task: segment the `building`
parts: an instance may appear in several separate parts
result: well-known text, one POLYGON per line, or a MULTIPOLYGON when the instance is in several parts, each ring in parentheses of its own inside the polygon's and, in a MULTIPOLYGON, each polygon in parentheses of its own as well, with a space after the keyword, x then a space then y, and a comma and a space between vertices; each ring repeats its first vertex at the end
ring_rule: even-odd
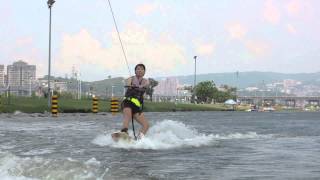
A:
POLYGON ((179 82, 177 78, 173 77, 169 77, 159 81, 159 85, 154 88, 154 93, 155 95, 168 96, 176 96, 178 92, 177 91, 178 85, 179 87, 179 82))
POLYGON ((4 87, 5 85, 5 76, 4 69, 4 65, 0 65, 0 87, 4 87))
POLYGON ((61 82, 55 81, 53 84, 53 89, 60 93, 65 92, 69 91, 68 90, 68 82, 61 82))
POLYGON ((33 83, 36 79, 36 66, 34 65, 28 65, 27 63, 20 60, 20 61, 15 62, 11 65, 7 65, 7 82, 11 92, 12 93, 19 95, 31 95, 31 92, 33 88, 33 83))

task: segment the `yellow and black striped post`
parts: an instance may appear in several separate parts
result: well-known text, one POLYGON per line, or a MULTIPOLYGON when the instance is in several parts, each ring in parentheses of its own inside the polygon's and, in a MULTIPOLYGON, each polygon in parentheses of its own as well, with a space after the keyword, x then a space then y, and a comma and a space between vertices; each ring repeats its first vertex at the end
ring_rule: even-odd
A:
POLYGON ((57 95, 53 95, 51 101, 51 112, 53 117, 58 117, 58 96, 57 95))
POLYGON ((118 98, 114 97, 112 97, 111 102, 111 107, 110 111, 111 111, 113 115, 117 113, 118 111, 119 113, 119 102, 118 98))
POLYGON ((92 101, 93 99, 92 108, 92 112, 94 113, 98 113, 98 98, 97 97, 93 97, 92 101))

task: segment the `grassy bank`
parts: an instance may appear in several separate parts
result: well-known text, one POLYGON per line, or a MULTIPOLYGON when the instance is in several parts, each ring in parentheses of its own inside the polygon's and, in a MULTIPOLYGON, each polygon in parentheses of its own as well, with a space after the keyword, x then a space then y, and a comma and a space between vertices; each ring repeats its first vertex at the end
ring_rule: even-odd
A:
MULTIPOLYGON (((37 113, 50 112, 50 111, 47 105, 48 101, 47 99, 41 98, 14 97, 13 96, 10 100, 2 97, 0 107, 0 112, 5 113, 12 113, 16 111, 19 111, 27 113, 37 113)), ((221 111, 230 110, 230 107, 225 106, 221 104, 184 104, 168 102, 149 102, 145 102, 144 111, 147 112, 156 112, 189 111, 221 111)), ((91 112, 92 106, 92 99, 73 100, 75 99, 59 99, 58 102, 59 112, 63 113, 86 112, 91 112)), ((99 100, 99 112, 110 112, 110 100, 99 100)), ((236 110, 241 110, 240 108, 236 110)))

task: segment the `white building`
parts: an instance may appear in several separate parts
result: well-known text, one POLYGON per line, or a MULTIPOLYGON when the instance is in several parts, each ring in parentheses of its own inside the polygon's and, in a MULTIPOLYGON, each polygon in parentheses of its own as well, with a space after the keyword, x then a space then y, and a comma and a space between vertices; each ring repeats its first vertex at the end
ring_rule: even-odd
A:
POLYGON ((179 83, 178 79, 173 77, 174 78, 166 78, 162 80, 160 80, 158 86, 155 87, 154 92, 155 95, 168 96, 176 96, 178 93, 178 89, 179 83))
POLYGON ((245 90, 251 92, 259 90, 259 88, 255 87, 248 87, 246 88, 245 89, 245 90))
POLYGON ((5 76, 4 69, 4 65, 0 65, 0 87, 4 87, 5 85, 5 76))
POLYGON ((29 65, 25 62, 21 61, 17 61, 12 64, 7 66, 7 72, 8 84, 10 87, 11 93, 14 93, 18 95, 26 95, 31 94, 31 89, 33 89, 33 83, 36 79, 36 66, 34 65, 29 65))

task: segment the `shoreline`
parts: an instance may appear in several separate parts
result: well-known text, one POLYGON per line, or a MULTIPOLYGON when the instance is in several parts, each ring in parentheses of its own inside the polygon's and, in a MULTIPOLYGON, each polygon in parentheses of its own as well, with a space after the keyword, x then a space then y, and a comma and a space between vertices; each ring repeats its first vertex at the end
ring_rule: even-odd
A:
MULTIPOLYGON (((144 112, 178 112, 201 111, 245 111, 250 112, 250 105, 238 105, 234 107, 230 105, 220 104, 196 104, 186 103, 164 102, 155 102, 145 101, 144 112)), ((27 97, 13 97, 9 103, 8 99, 1 99, 0 108, 0 113, 13 113, 18 111, 25 113, 47 113, 52 111, 48 108, 47 99, 43 98, 27 97)), ((79 100, 71 99, 62 99, 62 98, 58 100, 58 113, 92 113, 92 99, 83 99, 79 100)), ((290 112, 319 112, 319 106, 309 111, 300 108, 287 108, 279 106, 274 106, 274 110, 270 112, 283 112, 281 111, 290 112)), ((98 113, 104 113, 111 112, 111 100, 98 100, 98 113)), ((260 109, 254 111, 264 112, 268 111, 263 111, 263 107, 261 111, 260 109)), ((118 109, 120 110, 121 103, 119 101, 118 109)))

